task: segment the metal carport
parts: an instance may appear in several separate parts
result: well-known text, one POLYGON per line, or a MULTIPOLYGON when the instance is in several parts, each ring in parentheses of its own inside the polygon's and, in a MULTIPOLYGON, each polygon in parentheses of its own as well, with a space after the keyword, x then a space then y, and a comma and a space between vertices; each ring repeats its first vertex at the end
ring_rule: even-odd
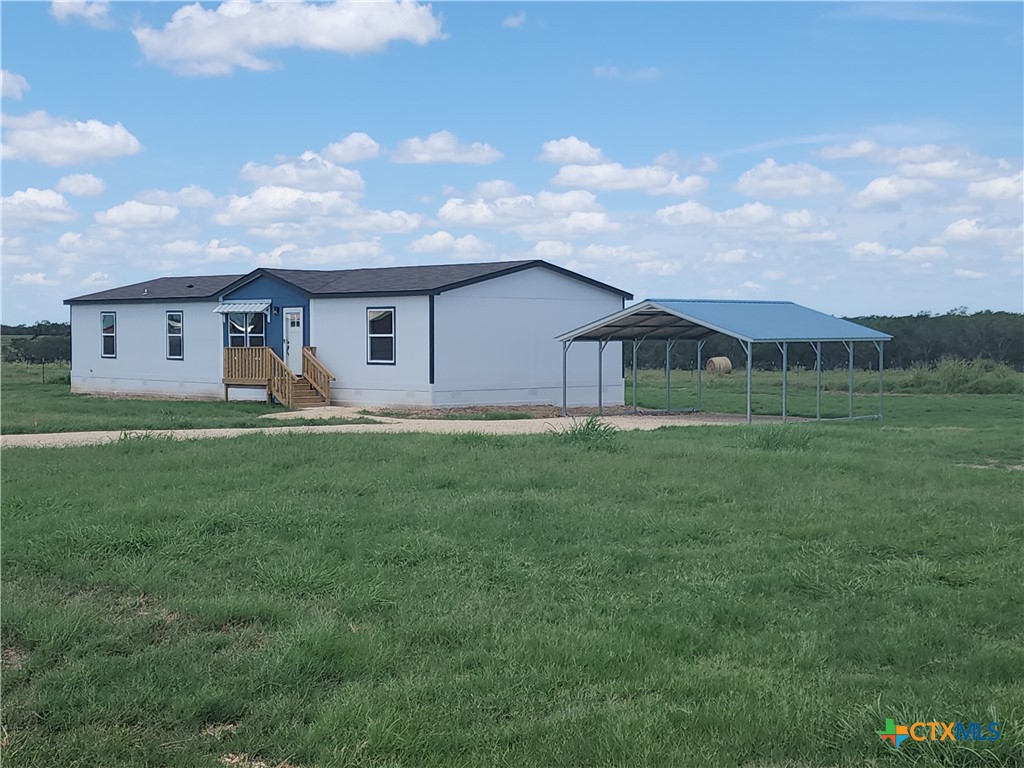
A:
POLYGON ((853 419, 853 354, 855 341, 872 342, 878 353, 879 377, 879 413, 865 418, 881 418, 883 413, 884 343, 893 339, 888 334, 790 302, 775 301, 647 299, 632 306, 556 337, 563 345, 562 369, 563 415, 567 415, 567 353, 572 344, 578 342, 596 342, 598 346, 598 408, 603 411, 603 387, 601 362, 606 345, 612 341, 632 342, 633 409, 636 413, 636 355, 639 344, 644 341, 663 340, 666 346, 666 412, 671 410, 670 397, 671 371, 668 358, 672 347, 678 341, 695 341, 697 354, 697 412, 701 409, 702 378, 701 356, 706 339, 717 333, 739 340, 746 356, 746 422, 751 423, 752 346, 756 343, 775 343, 782 355, 782 418, 787 417, 787 390, 788 344, 809 342, 816 353, 816 418, 821 420, 821 343, 842 342, 848 351, 849 383, 849 419, 853 419))

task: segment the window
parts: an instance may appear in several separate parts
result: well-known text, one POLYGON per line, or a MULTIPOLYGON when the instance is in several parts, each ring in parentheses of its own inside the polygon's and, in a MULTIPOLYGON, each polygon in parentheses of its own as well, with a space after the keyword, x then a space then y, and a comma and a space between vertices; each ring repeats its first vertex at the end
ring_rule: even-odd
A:
POLYGON ((367 360, 368 364, 395 364, 395 309, 391 308, 367 308, 367 317, 368 340, 367 349, 368 355, 367 360))
POLYGON ((116 358, 116 312, 101 312, 101 356, 107 358, 116 358))
POLYGON ((167 359, 176 360, 183 360, 183 312, 179 311, 168 311, 166 314, 166 355, 167 359))
POLYGON ((266 346, 265 327, 266 319, 264 313, 228 313, 228 339, 230 347, 257 347, 266 346))

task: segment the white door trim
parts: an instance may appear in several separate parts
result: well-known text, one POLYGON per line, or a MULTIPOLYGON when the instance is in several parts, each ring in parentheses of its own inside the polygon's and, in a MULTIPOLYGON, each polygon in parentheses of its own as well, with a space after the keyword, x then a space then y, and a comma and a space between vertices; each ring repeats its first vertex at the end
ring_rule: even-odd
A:
POLYGON ((282 311, 284 358, 286 363, 293 373, 301 376, 302 370, 302 357, 304 322, 304 311, 302 307, 284 307, 282 311), (297 346, 292 349, 289 337, 291 330, 288 315, 297 313, 299 317, 298 333, 299 337, 297 346))

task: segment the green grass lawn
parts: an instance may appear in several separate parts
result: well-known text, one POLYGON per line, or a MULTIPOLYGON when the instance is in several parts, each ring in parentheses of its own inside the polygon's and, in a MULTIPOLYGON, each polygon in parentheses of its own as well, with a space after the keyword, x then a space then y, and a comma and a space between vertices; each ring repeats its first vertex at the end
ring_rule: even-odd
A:
MULTIPOLYGON (((70 393, 68 366, 47 364, 44 371, 40 365, 5 363, 0 368, 2 395, 0 399, 0 433, 10 434, 86 431, 242 427, 273 427, 287 424, 259 418, 263 415, 284 412, 285 408, 260 402, 238 402, 179 400, 118 399, 70 393)), ((288 426, 312 424, 377 423, 370 418, 316 420, 297 418, 286 421, 288 426)))
POLYGON ((885 422, 667 429, 617 434, 593 443, 556 434, 512 437, 469 435, 303 435, 176 443, 151 439, 64 450, 7 449, 2 453, 4 766, 219 766, 227 754, 298 766, 944 766, 1024 765, 1024 540, 1021 399, 1015 396, 894 397, 885 422), (905 743, 898 752, 877 737, 888 717, 907 725, 919 720, 999 721, 1001 741, 905 743))

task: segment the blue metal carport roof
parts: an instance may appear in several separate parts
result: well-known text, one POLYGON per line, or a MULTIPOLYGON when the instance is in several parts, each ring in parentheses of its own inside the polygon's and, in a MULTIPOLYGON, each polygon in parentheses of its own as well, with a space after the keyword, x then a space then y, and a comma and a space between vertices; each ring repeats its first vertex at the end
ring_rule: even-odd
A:
POLYGON ((556 337, 558 341, 620 341, 644 339, 653 340, 699 340, 720 333, 748 342, 764 342, 889 341, 892 337, 885 333, 790 302, 777 301, 647 299, 632 306, 556 337))

